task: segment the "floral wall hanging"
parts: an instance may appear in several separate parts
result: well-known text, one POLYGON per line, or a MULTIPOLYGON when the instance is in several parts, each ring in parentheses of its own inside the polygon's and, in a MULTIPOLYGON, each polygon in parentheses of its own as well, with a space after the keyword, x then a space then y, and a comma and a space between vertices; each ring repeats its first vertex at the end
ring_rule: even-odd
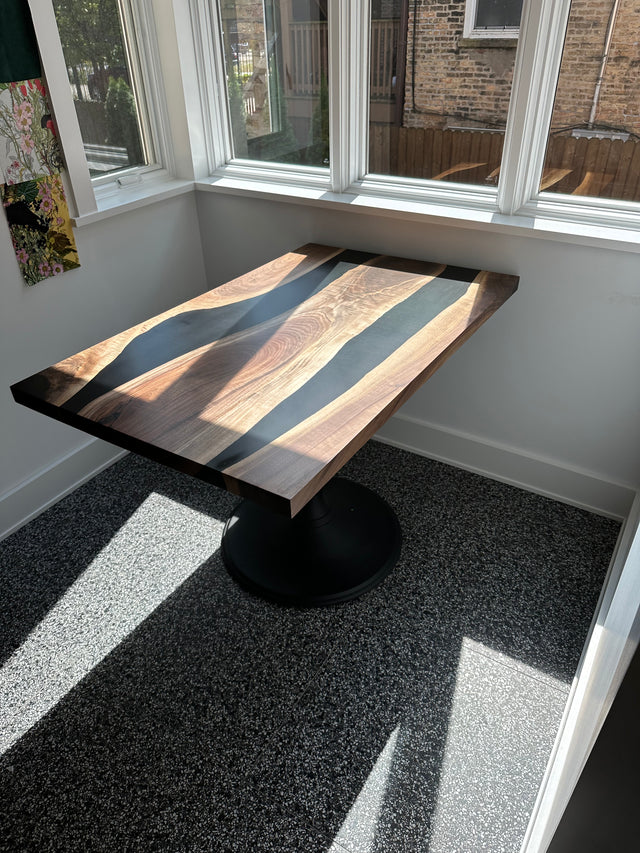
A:
POLYGON ((0 176, 4 184, 14 184, 48 175, 59 173, 62 167, 62 159, 46 94, 46 90, 41 79, 37 78, 20 82, 0 83, 0 176))
POLYGON ((2 188, 2 201, 8 221, 17 260, 25 282, 30 285, 80 266, 60 176, 52 175, 35 180, 13 184, 5 184, 2 188))
MULTIPOLYGON (((80 266, 61 177, 62 157, 44 81, 39 75, 23 80, 0 82, 0 195, 7 219, 18 265, 26 284, 32 285, 42 280, 80 266)), ((6 31, 0 46, 0 71, 7 68, 26 67, 24 41, 19 65, 11 65, 6 31)), ((19 17, 20 27, 24 27, 24 19, 19 17)))

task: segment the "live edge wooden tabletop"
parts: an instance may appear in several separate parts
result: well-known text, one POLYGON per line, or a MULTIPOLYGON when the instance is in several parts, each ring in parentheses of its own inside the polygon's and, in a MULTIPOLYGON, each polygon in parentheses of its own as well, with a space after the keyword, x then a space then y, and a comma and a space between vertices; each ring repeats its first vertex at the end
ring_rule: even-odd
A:
POLYGON ((518 288, 516 276, 309 244, 48 368, 12 386, 15 401, 89 433, 294 516, 390 416, 518 288))

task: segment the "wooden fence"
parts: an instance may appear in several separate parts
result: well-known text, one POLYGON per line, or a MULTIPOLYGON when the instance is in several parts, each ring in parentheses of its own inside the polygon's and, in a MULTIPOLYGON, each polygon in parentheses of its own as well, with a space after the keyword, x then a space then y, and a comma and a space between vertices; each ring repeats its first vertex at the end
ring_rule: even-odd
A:
POLYGON ((504 135, 499 132, 492 133, 445 130, 430 128, 407 128, 386 125, 372 127, 370 134, 370 172, 407 177, 426 178, 478 184, 497 183, 497 170, 500 164, 504 135), (489 177, 495 172, 494 180, 489 177))
MULTIPOLYGON (((499 175, 504 135, 497 131, 465 131, 387 126, 373 126, 370 135, 370 171, 377 174, 423 178, 481 185, 497 185, 499 175)), ((544 166, 541 189, 547 191, 604 198, 640 201, 640 140, 618 140, 556 136, 551 139, 544 166)))
POLYGON ((556 136, 552 137, 546 157, 543 178, 543 189, 546 182, 553 181, 552 191, 566 193, 632 201, 640 201, 640 141, 633 138, 626 140, 556 136))

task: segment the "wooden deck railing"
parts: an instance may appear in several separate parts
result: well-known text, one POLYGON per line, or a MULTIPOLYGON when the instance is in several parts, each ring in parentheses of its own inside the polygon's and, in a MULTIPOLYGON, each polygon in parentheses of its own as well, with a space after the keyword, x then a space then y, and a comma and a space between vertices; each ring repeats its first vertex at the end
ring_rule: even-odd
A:
POLYGON ((397 72, 395 66, 399 26, 399 20, 373 20, 371 28, 371 63, 370 96, 375 99, 391 98, 394 76, 397 72))
POLYGON ((292 23, 289 30, 290 36, 289 45, 290 55, 284 57, 288 91, 295 95, 316 95, 320 90, 322 77, 327 77, 328 71, 328 54, 327 25, 323 22, 305 22, 303 23, 292 23))
MULTIPOLYGON (((328 74, 328 56, 327 25, 323 22, 291 23, 289 31, 290 35, 288 46, 283 42, 284 61, 286 70, 288 93, 301 96, 317 94, 320 89, 322 77, 328 74)), ((376 98, 390 98, 395 70, 395 46, 397 42, 398 21, 390 20, 373 20, 371 30, 371 97, 376 98)))

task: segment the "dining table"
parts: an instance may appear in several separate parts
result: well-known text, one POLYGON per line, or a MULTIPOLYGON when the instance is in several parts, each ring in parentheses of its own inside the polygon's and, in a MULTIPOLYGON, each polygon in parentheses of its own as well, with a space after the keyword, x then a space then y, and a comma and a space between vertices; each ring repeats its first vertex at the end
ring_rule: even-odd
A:
POLYGON ((372 589, 389 574, 401 554, 402 532, 392 505, 376 492, 339 474, 341 468, 411 396, 518 288, 518 276, 437 262, 311 243, 282 255, 13 384, 11 390, 16 402, 82 431, 235 494, 241 499, 223 528, 221 553, 228 572, 248 591, 284 605, 307 607, 344 603, 372 589))

